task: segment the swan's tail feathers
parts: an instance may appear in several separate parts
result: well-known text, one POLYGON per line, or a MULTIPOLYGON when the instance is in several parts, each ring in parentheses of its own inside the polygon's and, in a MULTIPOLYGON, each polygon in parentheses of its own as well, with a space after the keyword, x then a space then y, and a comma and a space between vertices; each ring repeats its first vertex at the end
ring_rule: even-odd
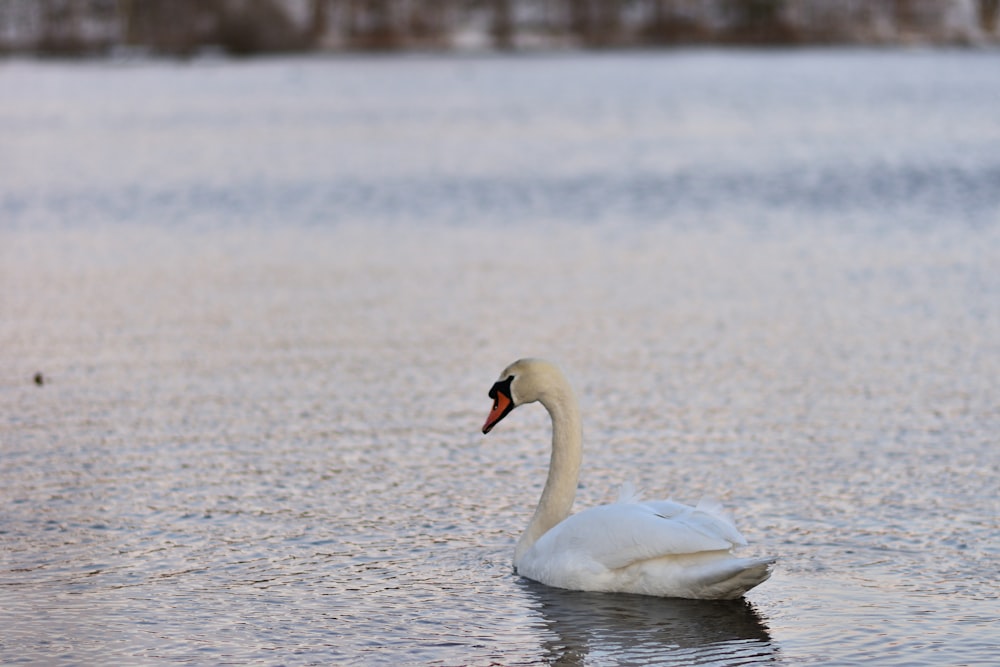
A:
POLYGON ((763 558, 741 558, 728 561, 725 569, 717 573, 719 577, 710 583, 705 581, 702 597, 706 599, 735 599, 740 597, 748 591, 768 579, 771 573, 771 568, 777 559, 769 557, 763 558))

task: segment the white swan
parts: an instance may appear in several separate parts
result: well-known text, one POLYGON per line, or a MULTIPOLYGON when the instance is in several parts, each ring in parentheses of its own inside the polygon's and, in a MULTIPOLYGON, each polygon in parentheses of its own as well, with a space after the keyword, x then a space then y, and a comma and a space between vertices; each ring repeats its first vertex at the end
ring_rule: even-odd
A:
POLYGON ((668 500, 642 503, 630 486, 624 487, 617 503, 587 509, 571 516, 582 456, 582 433, 576 398, 564 376, 554 364, 540 359, 522 359, 506 367, 488 394, 495 401, 482 430, 486 434, 518 405, 539 401, 548 411, 552 421, 552 450, 547 480, 535 513, 517 545, 513 564, 518 574, 550 586, 576 590, 633 593, 669 597, 704 599, 735 599, 768 578, 773 558, 736 558, 730 551, 733 547, 747 543, 718 505, 702 502, 695 508, 668 500))

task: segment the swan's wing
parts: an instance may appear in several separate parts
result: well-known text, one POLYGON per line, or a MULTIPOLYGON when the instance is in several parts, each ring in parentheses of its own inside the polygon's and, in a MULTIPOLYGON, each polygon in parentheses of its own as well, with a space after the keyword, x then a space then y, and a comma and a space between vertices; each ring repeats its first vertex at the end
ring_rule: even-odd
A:
POLYGON ((641 561, 669 555, 689 554, 707 551, 727 550, 745 542, 729 521, 704 510, 669 501, 656 501, 644 503, 619 503, 595 507, 571 516, 543 535, 537 546, 553 552, 576 553, 613 570, 641 561))
POLYGON ((693 522, 702 530, 706 530, 730 542, 732 546, 747 546, 747 541, 738 530, 731 518, 725 511, 719 502, 710 498, 702 498, 694 509, 690 506, 670 500, 652 501, 643 503, 653 508, 660 515, 669 518, 675 518, 687 522, 693 522))
POLYGON ((625 503, 623 504, 637 503, 641 501, 641 493, 633 483, 627 480, 620 485, 617 498, 616 503, 625 503))
POLYGON ((697 530, 718 536, 730 542, 732 546, 746 546, 746 541, 720 503, 712 498, 702 498, 695 508, 672 500, 642 501, 641 494, 631 482, 625 482, 620 485, 617 504, 641 504, 650 507, 663 518, 674 519, 691 524, 697 530))

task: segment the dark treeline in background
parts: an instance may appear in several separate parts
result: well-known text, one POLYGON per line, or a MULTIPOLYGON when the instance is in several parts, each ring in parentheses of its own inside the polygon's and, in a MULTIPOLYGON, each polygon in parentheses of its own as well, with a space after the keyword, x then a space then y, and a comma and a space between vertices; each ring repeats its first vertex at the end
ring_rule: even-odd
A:
POLYGON ((274 52, 360 50, 458 50, 584 48, 620 48, 703 44, 769 45, 824 44, 878 44, 995 45, 1000 43, 1000 0, 0 0, 0 52, 52 55, 93 55, 131 51, 186 56, 212 48, 238 55, 274 52))

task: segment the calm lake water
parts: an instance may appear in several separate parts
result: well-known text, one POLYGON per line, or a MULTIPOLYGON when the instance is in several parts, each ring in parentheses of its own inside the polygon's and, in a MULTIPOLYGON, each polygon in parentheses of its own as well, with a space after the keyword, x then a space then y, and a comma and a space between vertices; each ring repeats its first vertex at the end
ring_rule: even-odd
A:
POLYGON ((0 62, 0 660, 44 664, 699 664, 995 664, 1000 645, 1000 52, 754 51, 668 53, 497 57, 396 57, 169 62, 0 62), (577 508, 608 501, 626 479, 656 497, 721 499, 751 543, 743 552, 779 557, 773 578, 733 604, 563 592, 518 579, 509 561, 544 481, 549 433, 544 411, 525 407, 483 438, 488 389, 507 362, 529 355, 556 359, 576 386, 584 409, 585 457, 577 508))

